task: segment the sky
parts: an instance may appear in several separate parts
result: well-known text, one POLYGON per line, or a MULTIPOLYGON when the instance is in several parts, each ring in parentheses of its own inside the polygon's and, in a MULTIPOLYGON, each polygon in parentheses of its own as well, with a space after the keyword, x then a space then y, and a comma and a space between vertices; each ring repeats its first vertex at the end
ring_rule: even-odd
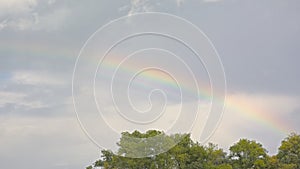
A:
POLYGON ((212 142, 227 151, 230 146, 241 138, 253 139, 263 144, 270 154, 276 154, 281 141, 292 132, 300 133, 300 104, 300 69, 299 64, 300 46, 300 1, 294 0, 126 0, 105 1, 37 0, 0 0, 0 168, 45 169, 77 169, 86 167, 100 157, 100 150, 104 148, 116 150, 116 144, 122 131, 157 129, 170 133, 191 133, 194 140, 203 143, 212 142), (127 38, 125 36, 140 32, 145 33, 127 38))

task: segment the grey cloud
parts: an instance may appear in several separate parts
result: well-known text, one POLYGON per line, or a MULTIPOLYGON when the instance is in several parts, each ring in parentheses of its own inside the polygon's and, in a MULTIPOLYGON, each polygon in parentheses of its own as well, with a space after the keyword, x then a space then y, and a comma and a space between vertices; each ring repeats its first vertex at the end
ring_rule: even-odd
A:
MULTIPOLYGON (((69 168, 83 168, 99 157, 99 150, 83 134, 76 121, 71 96, 71 80, 74 63, 80 49, 88 37, 100 27, 113 19, 135 12, 151 11, 166 12, 184 17, 202 29, 210 38, 218 50, 226 71, 229 94, 245 94, 251 102, 253 107, 259 105, 273 112, 275 117, 279 117, 285 122, 290 123, 294 130, 299 131, 299 107, 295 106, 299 103, 299 68, 298 63, 299 47, 299 1, 268 0, 264 1, 219 1, 215 3, 206 3, 202 1, 187 0, 179 6, 175 3, 183 1, 146 1, 134 7, 131 5, 140 1, 44 1, 25 1, 9 1, 19 3, 15 8, 0 6, 0 103, 0 133, 1 137, 0 144, 0 164, 2 168, 69 168), (25 24, 24 31, 20 31, 20 27, 15 27, 21 22, 25 24), (15 163, 14 159, 20 159, 19 163, 15 163)), ((274 151, 285 135, 279 134, 244 117, 238 112, 229 112, 224 113, 224 118, 219 128, 210 141, 217 143, 225 148, 242 137, 258 140, 267 146, 267 150, 274 151)), ((100 136, 111 134, 96 127, 99 121, 95 120, 91 127, 100 136)), ((83 102, 85 106, 94 101, 91 97, 83 102)), ((105 140, 110 145, 115 147, 113 140, 105 140)), ((142 40, 134 47, 143 47, 142 40)), ((114 121, 121 129, 122 125, 114 121)), ((112 108, 107 105, 106 110, 112 108)), ((80 94, 85 94, 83 89, 80 94)))
POLYGON ((75 117, 69 118, 62 117, 58 118, 21 118, 17 116, 12 116, 8 117, 1 117, 0 133, 1 137, 0 146, 1 168, 22 168, 26 169, 35 168, 52 168, 56 169, 65 168, 83 168, 88 165, 81 162, 84 161, 91 163, 98 155, 98 150, 84 135, 79 127, 75 117), (14 161, 18 159, 18 164, 14 161))
POLYGON ((199 12, 191 14, 185 12, 185 16, 190 18, 190 20, 198 25, 209 36, 219 52, 224 65, 227 76, 228 87, 230 91, 242 90, 246 90, 250 92, 265 92, 286 93, 299 95, 299 81, 298 77, 300 72, 297 64, 300 51, 295 47, 299 42, 299 31, 300 24, 297 22, 299 13, 298 7, 299 1, 249 1, 245 2, 241 1, 227 1, 227 3, 223 2, 216 6, 213 5, 200 7, 199 12), (207 8, 211 9, 208 12, 207 8))

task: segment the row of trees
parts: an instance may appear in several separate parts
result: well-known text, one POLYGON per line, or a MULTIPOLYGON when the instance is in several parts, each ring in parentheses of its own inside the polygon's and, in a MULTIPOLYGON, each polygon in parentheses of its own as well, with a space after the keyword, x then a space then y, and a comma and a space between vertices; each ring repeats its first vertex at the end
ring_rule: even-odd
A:
POLYGON ((268 155, 266 149, 259 143, 255 141, 246 139, 242 139, 230 147, 228 154, 216 145, 211 143, 205 146, 192 141, 189 134, 175 134, 169 136, 160 131, 151 130, 145 133, 141 133, 135 130, 133 133, 123 132, 120 140, 117 144, 119 147, 118 153, 116 154, 109 150, 103 150, 101 159, 97 161, 92 165, 87 167, 87 169, 92 169, 96 167, 102 167, 106 169, 300 169, 300 135, 293 133, 283 140, 277 155, 272 156, 268 155), (150 138, 154 136, 158 136, 164 139, 164 146, 175 144, 172 148, 165 152, 158 154, 161 148, 162 150, 161 142, 157 141, 151 141, 145 138, 150 138), (136 157, 138 156, 147 156, 143 158, 129 158, 132 157, 136 157), (141 138, 139 139, 133 139, 131 138, 141 138))

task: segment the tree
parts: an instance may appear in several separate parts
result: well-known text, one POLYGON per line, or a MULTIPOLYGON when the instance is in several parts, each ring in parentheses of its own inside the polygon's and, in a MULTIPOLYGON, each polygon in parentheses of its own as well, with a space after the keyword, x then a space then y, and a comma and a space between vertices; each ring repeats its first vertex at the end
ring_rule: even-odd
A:
POLYGON ((237 143, 230 147, 230 153, 229 157, 232 165, 234 169, 246 169, 255 168, 259 169, 262 168, 266 168, 267 162, 267 153, 265 149, 263 148, 261 144, 254 141, 251 141, 246 139, 242 139, 237 142, 237 143))
POLYGON ((191 163, 192 164, 188 167, 191 168, 199 169, 197 168, 214 169, 230 169, 232 168, 230 164, 227 164, 228 160, 227 162, 226 153, 221 149, 219 149, 217 145, 210 143, 206 146, 202 146, 198 143, 196 143, 195 146, 191 147, 191 151, 192 150, 189 156, 194 158, 190 158, 191 163))
POLYGON ((102 150, 102 160, 99 160, 94 163, 94 166, 99 166, 103 167, 107 169, 114 168, 139 168, 144 169, 169 168, 173 168, 179 165, 183 165, 185 159, 181 159, 185 151, 184 146, 188 147, 191 141, 190 139, 190 135, 183 135, 177 134, 169 136, 165 135, 162 131, 150 130, 145 133, 141 133, 135 130, 133 133, 123 132, 119 142, 117 144, 119 148, 117 155, 113 154, 110 150, 102 150), (170 146, 174 145, 172 152, 178 151, 182 152, 175 155, 164 151, 168 147, 172 147, 170 146), (144 157, 142 158, 134 158, 136 157, 144 157))
POLYGON ((279 151, 277 157, 280 163, 281 167, 289 168, 293 169, 300 168, 300 135, 295 134, 297 133, 293 133, 283 140, 280 147, 279 146, 279 151))
POLYGON ((267 169, 276 169, 280 168, 279 165, 279 159, 278 161, 277 156, 268 156, 267 159, 267 169))
POLYGON ((115 155, 111 150, 101 150, 102 155, 100 160, 96 161, 93 165, 87 167, 86 169, 92 169, 95 167, 102 167, 105 169, 300 169, 300 136, 293 133, 283 140, 277 155, 269 156, 261 144, 256 142, 245 139, 240 139, 239 141, 229 148, 230 152, 228 155, 216 145, 211 143, 207 145, 201 145, 200 143, 192 141, 190 134, 180 134, 166 135, 163 131, 150 130, 145 133, 135 131, 131 133, 127 132, 123 132, 119 142, 117 144, 119 148, 115 155), (134 158, 136 157, 143 157, 141 158, 134 158))
POLYGON ((226 164, 226 153, 213 144, 209 144, 208 146, 202 146, 198 143, 194 143, 191 139, 189 134, 175 134, 169 136, 160 131, 152 130, 143 133, 136 131, 132 133, 127 132, 123 132, 119 142, 117 144, 119 148, 117 155, 108 150, 102 150, 102 158, 94 163, 94 167, 100 166, 106 169, 113 169, 118 168, 127 169, 131 168, 138 169, 172 169, 176 168, 181 169, 196 169, 200 168, 211 169, 231 169, 230 164, 226 164), (144 158, 131 158, 140 156, 144 158), (167 148, 170 147, 167 151, 163 151, 167 148), (155 137, 155 139, 145 139, 155 137))

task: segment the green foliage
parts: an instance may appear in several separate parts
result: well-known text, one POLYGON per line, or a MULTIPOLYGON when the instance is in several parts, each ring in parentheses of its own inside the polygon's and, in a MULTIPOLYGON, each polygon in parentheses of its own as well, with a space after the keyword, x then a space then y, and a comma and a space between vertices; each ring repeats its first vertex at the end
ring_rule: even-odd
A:
POLYGON ((93 169, 93 167, 92 166, 88 166, 88 167, 85 168, 87 169, 93 169))
POLYGON ((222 164, 218 166, 217 165, 216 169, 232 169, 232 166, 229 164, 222 164))
POLYGON ((251 141, 246 139, 242 139, 230 147, 228 155, 216 145, 211 143, 205 146, 192 141, 189 134, 181 134, 167 135, 161 131, 151 130, 145 133, 141 133, 137 131, 131 133, 127 132, 123 132, 119 142, 117 144, 120 148, 116 154, 109 150, 101 150, 102 154, 101 159, 95 162, 92 166, 89 166, 85 169, 93 169, 93 167, 102 167, 106 169, 299 169, 300 149, 300 136, 294 133, 292 134, 282 141, 278 154, 274 156, 269 156, 261 144, 255 141, 251 141), (133 158, 131 157, 143 156, 143 158, 133 158))
POLYGON ((267 155, 266 151, 262 146, 262 145, 254 141, 252 141, 245 139, 241 139, 239 142, 230 147, 230 153, 229 157, 231 161, 232 165, 234 169, 242 169, 240 168, 247 169, 254 168, 258 169, 267 167, 266 166, 267 160, 267 155))
POLYGON ((294 133, 292 133, 292 134, 282 141, 281 145, 279 148, 279 152, 277 156, 277 157, 282 165, 285 165, 286 168, 300 168, 300 135, 298 135, 294 133))
POLYGON ((177 140, 184 136, 179 135, 169 136, 166 135, 162 132, 154 130, 150 130, 145 133, 141 133, 137 131, 135 131, 132 133, 127 132, 123 132, 120 141, 116 144, 120 147, 117 154, 126 157, 150 157, 160 153, 164 152, 174 146, 178 142, 177 140))

